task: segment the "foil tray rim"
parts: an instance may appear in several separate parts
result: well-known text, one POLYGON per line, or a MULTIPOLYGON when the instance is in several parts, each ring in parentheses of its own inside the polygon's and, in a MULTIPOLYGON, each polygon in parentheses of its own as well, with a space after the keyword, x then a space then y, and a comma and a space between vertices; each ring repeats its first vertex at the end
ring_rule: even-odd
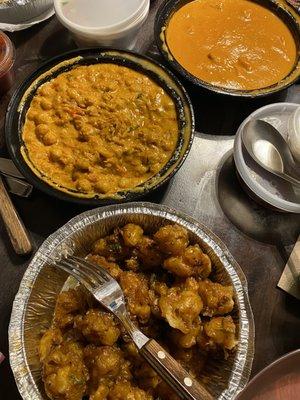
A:
POLYGON ((176 222, 184 226, 206 242, 215 252, 233 281, 239 304, 240 332, 239 342, 228 386, 217 399, 226 400, 233 399, 249 381, 254 354, 254 343, 255 335, 254 320, 248 294, 248 287, 246 278, 241 268, 220 238, 209 229, 205 225, 184 213, 173 208, 164 205, 146 202, 133 202, 124 204, 101 207, 86 211, 74 217, 45 240, 32 258, 24 275, 14 301, 8 330, 10 363, 18 389, 24 400, 44 400, 39 391, 32 377, 26 357, 24 346, 24 325, 25 313, 32 287, 42 268, 47 257, 60 246, 61 242, 65 241, 75 233, 88 226, 115 215, 136 214, 151 215, 164 218, 172 222, 176 222))

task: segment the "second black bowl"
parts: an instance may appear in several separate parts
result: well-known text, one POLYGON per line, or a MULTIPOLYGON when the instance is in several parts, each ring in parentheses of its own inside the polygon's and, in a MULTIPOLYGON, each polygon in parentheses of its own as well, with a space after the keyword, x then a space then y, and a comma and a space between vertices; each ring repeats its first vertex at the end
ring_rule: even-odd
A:
MULTIPOLYGON (((291 6, 279 0, 250 0, 264 6, 278 16, 287 26, 290 30, 295 40, 297 55, 293 68, 287 77, 274 85, 259 89, 251 90, 232 89, 214 85, 198 78, 189 72, 173 57, 172 53, 167 44, 165 32, 171 19, 175 12, 188 3, 196 0, 168 0, 163 2, 158 11, 155 22, 155 38, 158 46, 161 53, 172 68, 178 72, 182 76, 196 86, 216 93, 243 98, 254 98, 266 96, 283 90, 297 81, 300 74, 300 17, 291 6)), ((203 32, 204 36, 207 33, 203 32)))

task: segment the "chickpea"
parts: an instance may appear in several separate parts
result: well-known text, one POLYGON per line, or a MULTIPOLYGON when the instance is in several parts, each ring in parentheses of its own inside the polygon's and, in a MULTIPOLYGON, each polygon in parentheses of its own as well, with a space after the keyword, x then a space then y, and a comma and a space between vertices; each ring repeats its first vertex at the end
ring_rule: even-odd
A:
POLYGON ((46 124, 41 124, 37 126, 35 130, 36 136, 41 140, 48 132, 49 134, 50 129, 46 124))
POLYGON ((99 180, 99 181, 95 183, 94 188, 96 192, 103 194, 105 194, 109 192, 111 188, 111 186, 109 182, 106 182, 102 180, 99 180))
POLYGON ((59 148, 53 147, 55 148, 50 149, 49 156, 50 161, 57 163, 63 166, 64 166, 66 161, 63 151, 59 148))
POLYGON ((49 114, 45 113, 42 112, 42 113, 37 114, 35 118, 35 121, 37 125, 44 124, 48 125, 52 123, 53 122, 52 118, 49 114))
POLYGON ((43 98, 45 99, 42 99, 40 104, 42 109, 46 111, 48 111, 52 109, 52 104, 50 100, 43 98))
POLYGON ((85 192, 87 193, 91 191, 91 184, 88 179, 82 178, 80 178, 77 180, 76 187, 79 191, 85 192))
POLYGON ((50 146, 57 143, 57 138, 54 132, 50 132, 49 130, 49 132, 45 134, 42 140, 42 141, 46 146, 50 146))
POLYGON ((44 97, 52 97, 54 93, 54 88, 53 90, 52 84, 48 83, 44 83, 38 90, 38 94, 44 97))
POLYGON ((87 160, 83 159, 79 159, 74 163, 74 167, 78 170, 82 172, 88 172, 90 168, 89 162, 87 160))

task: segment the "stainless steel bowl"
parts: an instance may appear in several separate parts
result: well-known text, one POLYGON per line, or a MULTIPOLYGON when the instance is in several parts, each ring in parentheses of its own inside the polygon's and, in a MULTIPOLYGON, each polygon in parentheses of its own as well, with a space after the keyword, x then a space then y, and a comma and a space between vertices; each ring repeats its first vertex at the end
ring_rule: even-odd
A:
POLYGON ((273 103, 258 109, 248 116, 242 123, 238 129, 234 143, 234 159, 239 178, 246 192, 257 202, 268 208, 278 211, 300 214, 300 202, 299 204, 300 190, 288 182, 282 181, 263 169, 260 169, 254 161, 248 155, 243 146, 241 136, 242 131, 247 122, 253 119, 261 119, 266 121, 275 126, 286 140, 288 132, 288 122, 291 115, 299 106, 297 103, 273 103))
POLYGON ((28 22, 41 15, 50 9, 53 5, 53 0, 8 0, 0 4, 0 23, 13 24, 18 24, 28 22))
POLYGON ((47 264, 46 256, 57 256, 65 247, 72 248, 80 256, 88 253, 91 245, 96 239, 109 233, 114 227, 122 225, 130 221, 142 225, 145 230, 149 232, 157 230, 161 226, 171 222, 179 224, 188 229, 192 241, 200 244, 212 259, 214 266, 214 278, 227 284, 233 284, 235 291, 235 307, 233 311, 233 317, 238 327, 239 342, 236 352, 230 355, 227 360, 218 361, 210 359, 206 365, 202 375, 203 381, 215 398, 221 400, 229 400, 234 398, 248 382, 254 355, 254 326, 253 317, 248 297, 246 279, 241 269, 220 239, 198 222, 187 216, 167 207, 148 203, 130 203, 120 206, 111 206, 91 210, 77 216, 49 237, 40 248, 32 260, 24 276, 14 302, 9 329, 10 364, 19 390, 24 400, 38 400, 47 399, 41 378, 41 372, 37 349, 41 334, 44 329, 48 328, 51 322, 57 295, 62 289, 67 278, 65 274, 47 264))

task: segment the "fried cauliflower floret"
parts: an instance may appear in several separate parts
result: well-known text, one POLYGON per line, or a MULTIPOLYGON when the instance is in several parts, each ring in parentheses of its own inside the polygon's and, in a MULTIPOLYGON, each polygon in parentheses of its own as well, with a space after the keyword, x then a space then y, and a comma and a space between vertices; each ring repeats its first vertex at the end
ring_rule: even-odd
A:
POLYGON ((236 327, 231 316, 227 316, 225 317, 214 317, 209 321, 204 323, 203 330, 201 334, 198 338, 198 342, 200 347, 206 350, 216 350, 217 348, 221 348, 225 350, 232 350, 236 346, 237 342, 235 335, 236 333, 236 327))
POLYGON ((155 241, 148 237, 144 236, 139 242, 137 246, 137 256, 140 261, 142 265, 143 269, 153 269, 158 267, 162 264, 163 260, 161 254, 155 241))
MULTIPOLYGON (((234 310, 233 287, 219 284, 207 279, 212 269, 211 260, 201 249, 199 245, 189 245, 188 230, 176 224, 164 226, 152 235, 146 236, 139 225, 129 223, 121 229, 115 228, 113 233, 97 241, 87 259, 95 264, 103 267, 117 280, 122 288, 131 320, 136 324, 145 335, 158 341, 194 378, 199 379, 206 360, 213 353, 226 356, 236 345, 236 327, 232 318, 224 315, 234 310)), ((76 290, 72 289, 61 293, 58 297, 52 326, 44 333, 39 345, 39 354, 42 365, 42 374, 47 395, 53 400, 151 400, 159 398, 163 400, 180 400, 177 395, 142 357, 125 329, 114 316, 101 307, 97 301, 79 286, 76 290)))
POLYGON ((177 284, 176 284, 184 289, 194 291, 197 293, 198 293, 198 284, 199 280, 198 280, 193 277, 190 277, 182 281, 181 279, 177 284))
POLYGON ((134 364, 133 373, 134 377, 137 382, 138 386, 149 393, 154 394, 155 389, 161 380, 159 376, 155 371, 145 360, 142 359, 138 362, 136 359, 134 364))
POLYGON ((153 394, 153 391, 160 381, 161 380, 156 372, 151 367, 142 357, 136 347, 132 341, 131 341, 123 345, 123 349, 126 359, 128 359, 133 367, 132 372, 135 380, 137 380, 138 386, 143 389, 152 394, 153 394))
POLYGON ((199 281, 198 283, 199 293, 202 299, 204 306, 202 312, 203 315, 208 316, 221 315, 226 314, 232 311, 234 306, 233 293, 233 286, 224 286, 218 283, 215 283, 207 279, 208 280, 199 281))
POLYGON ((61 343, 63 339, 62 334, 59 328, 53 327, 52 327, 46 331, 42 337, 39 344, 39 354, 40 360, 42 363, 52 350, 55 347, 61 343))
POLYGON ((90 377, 89 386, 89 391, 93 393, 97 390, 99 386, 103 381, 108 380, 116 379, 121 371, 122 363, 124 362, 123 353, 119 348, 110 346, 104 346, 98 347, 94 345, 88 345, 84 350, 84 360, 89 372, 90 377))
POLYGON ((120 283, 124 293, 128 306, 129 311, 132 315, 137 317, 141 322, 145 322, 149 320, 151 312, 150 306, 149 289, 148 282, 144 275, 140 274, 130 271, 126 271, 121 274, 120 283))
POLYGON ((171 327, 179 330, 185 334, 189 333, 193 328, 199 324, 199 315, 202 309, 203 305, 201 299, 199 295, 193 291, 187 290, 183 290, 178 287, 174 287, 167 290, 167 294, 162 296, 159 300, 159 307, 160 307, 162 316, 165 318, 171 327))
POLYGON ((125 245, 123 237, 122 232, 119 228, 116 228, 111 235, 104 238, 102 238, 95 242, 91 253, 105 257, 109 261, 117 262, 129 258, 131 249, 125 245))
POLYGON ((163 267, 173 274, 182 278, 186 278, 188 277, 195 276, 204 278, 208 277, 211 272, 211 261, 208 255, 204 254, 198 244, 193 246, 188 246, 181 255, 171 257, 165 260, 163 264, 163 267))
POLYGON ((54 324, 60 328, 60 329, 64 329, 72 326, 76 315, 83 313, 87 307, 86 300, 83 293, 80 289, 69 289, 71 290, 61 292, 58 296, 55 309, 54 316, 54 324))
POLYGON ((83 352, 81 346, 75 342, 67 341, 54 348, 46 358, 43 365, 43 378, 47 395, 52 399, 59 400, 81 400, 85 394, 89 377, 87 369, 83 361, 83 352))
POLYGON ((107 396, 108 396, 110 390, 108 386, 103 383, 104 384, 100 384, 96 391, 89 396, 89 400, 107 400, 107 396))
POLYGON ((110 392, 108 396, 108 400, 153 400, 153 397, 149 394, 148 394, 143 390, 139 388, 134 386, 129 382, 117 382, 114 386, 110 392))
POLYGON ((96 309, 91 309, 83 316, 79 316, 75 318, 75 326, 83 335, 88 342, 98 345, 107 345, 112 346, 118 339, 120 335, 120 330, 117 323, 111 313, 96 309))
POLYGON ((140 268, 140 263, 137 256, 133 255, 135 256, 133 256, 127 260, 125 260, 125 263, 126 269, 131 270, 135 272, 139 270, 140 268))
POLYGON ((142 238, 143 236, 143 230, 140 226, 135 224, 129 223, 123 227, 122 232, 123 237, 125 245, 129 247, 135 247, 142 238))
POLYGON ((168 291, 168 287, 166 283, 156 280, 151 283, 149 294, 151 311, 154 316, 158 318, 161 318, 161 311, 159 305, 159 300, 162 295, 167 295, 168 291))
POLYGON ((180 400, 180 398, 174 391, 165 381, 161 380, 161 382, 157 385, 156 389, 156 393, 159 398, 159 399, 166 400, 180 400))
POLYGON ((87 260, 92 262, 93 263, 100 266, 109 272, 112 277, 118 280, 122 272, 122 269, 114 262, 110 262, 106 260, 103 256, 95 255, 89 255, 87 258, 87 260))
POLYGON ((172 225, 167 225, 159 229, 154 235, 154 239, 158 245, 160 250, 164 253, 168 255, 173 256, 180 255, 185 250, 188 245, 188 233, 186 229, 176 224, 172 225))
POLYGON ((196 344, 198 335, 199 335, 200 331, 200 321, 199 319, 199 323, 192 327, 188 333, 183 333, 179 330, 177 329, 173 329, 170 333, 170 337, 173 343, 177 346, 181 348, 186 348, 184 349, 190 348, 196 344))
POLYGON ((90 377, 88 392, 90 400, 106 400, 110 390, 115 383, 119 381, 123 382, 130 381, 132 377, 130 369, 130 361, 123 359, 123 354, 119 348, 115 347, 98 348, 89 345, 84 351, 86 359, 85 362, 89 369, 91 378, 90 377))

